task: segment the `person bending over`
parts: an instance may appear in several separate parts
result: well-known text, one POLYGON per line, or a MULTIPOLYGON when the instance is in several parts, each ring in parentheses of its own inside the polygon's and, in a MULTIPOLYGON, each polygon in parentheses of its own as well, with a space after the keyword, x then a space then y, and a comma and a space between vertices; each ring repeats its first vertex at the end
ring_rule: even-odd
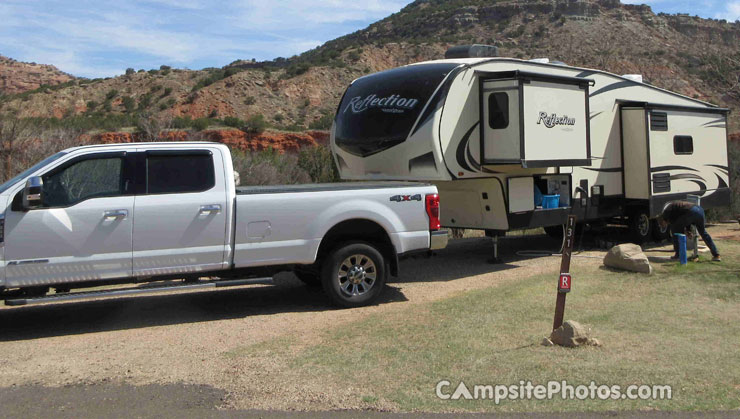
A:
POLYGON ((672 233, 674 252, 672 259, 678 259, 678 239, 674 233, 684 233, 692 224, 696 226, 697 230, 707 246, 708 246, 713 256, 713 261, 721 261, 721 257, 715 244, 705 228, 705 212, 700 206, 686 201, 670 201, 664 208, 662 213, 659 217, 659 221, 662 227, 670 226, 672 233))

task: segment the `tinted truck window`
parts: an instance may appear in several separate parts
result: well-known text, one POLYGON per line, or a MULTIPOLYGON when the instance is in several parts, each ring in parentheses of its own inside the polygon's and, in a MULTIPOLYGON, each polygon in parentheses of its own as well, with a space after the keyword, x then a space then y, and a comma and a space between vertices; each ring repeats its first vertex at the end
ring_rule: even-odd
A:
POLYGON ((88 199, 102 197, 118 196, 123 194, 123 184, 122 180, 123 158, 92 158, 77 162, 61 170, 43 176, 44 188, 44 204, 48 207, 61 207, 70 206, 88 199))
POLYGON ((212 155, 208 152, 193 154, 176 154, 148 155, 147 160, 147 193, 153 194, 203 192, 215 186, 215 175, 212 155))

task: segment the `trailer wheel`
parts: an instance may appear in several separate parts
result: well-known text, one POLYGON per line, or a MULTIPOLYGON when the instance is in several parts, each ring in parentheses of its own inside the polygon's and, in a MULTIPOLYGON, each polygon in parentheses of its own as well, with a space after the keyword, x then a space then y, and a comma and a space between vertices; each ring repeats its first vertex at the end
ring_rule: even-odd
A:
POLYGON ((629 228, 632 239, 635 243, 640 244, 647 242, 651 238, 652 223, 646 210, 639 210, 632 213, 629 217, 629 228))
POLYGON ((382 292, 386 281, 386 263, 381 253, 371 244, 356 242, 338 246, 326 258, 323 263, 321 277, 323 288, 334 304, 348 308, 362 306, 372 303, 382 292))
POLYGON ((670 238, 670 228, 667 224, 664 229, 657 220, 652 220, 652 234, 653 238, 656 242, 660 243, 670 238))

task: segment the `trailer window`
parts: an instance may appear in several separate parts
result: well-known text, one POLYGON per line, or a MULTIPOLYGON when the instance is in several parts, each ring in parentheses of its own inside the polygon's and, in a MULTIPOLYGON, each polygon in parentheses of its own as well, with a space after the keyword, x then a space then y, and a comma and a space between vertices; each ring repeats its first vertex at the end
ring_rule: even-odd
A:
POLYGON ((650 125, 652 131, 668 131, 668 117, 667 113, 663 112, 650 112, 650 125))
POLYGON ((503 92, 493 93, 489 96, 488 102, 489 108, 489 126, 493 129, 506 129, 509 125, 509 98, 507 93, 503 92))
POLYGON ((147 193, 153 194, 184 193, 200 192, 208 190, 215 186, 215 174, 212 154, 206 152, 202 154, 186 154, 148 155, 147 160, 147 193))
POLYGON ((687 155, 693 154, 693 138, 690 136, 674 136, 674 153, 678 155, 682 154, 687 155))

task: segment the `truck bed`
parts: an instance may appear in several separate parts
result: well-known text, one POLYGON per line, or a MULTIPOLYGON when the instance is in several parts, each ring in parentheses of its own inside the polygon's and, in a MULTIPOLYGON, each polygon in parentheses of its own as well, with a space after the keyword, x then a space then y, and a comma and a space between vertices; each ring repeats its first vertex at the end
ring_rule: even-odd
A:
POLYGON ((316 192, 379 189, 404 188, 426 186, 431 186, 430 184, 417 182, 340 182, 336 183, 310 184, 281 185, 259 186, 252 186, 236 187, 236 195, 252 195, 265 194, 288 193, 316 192))

